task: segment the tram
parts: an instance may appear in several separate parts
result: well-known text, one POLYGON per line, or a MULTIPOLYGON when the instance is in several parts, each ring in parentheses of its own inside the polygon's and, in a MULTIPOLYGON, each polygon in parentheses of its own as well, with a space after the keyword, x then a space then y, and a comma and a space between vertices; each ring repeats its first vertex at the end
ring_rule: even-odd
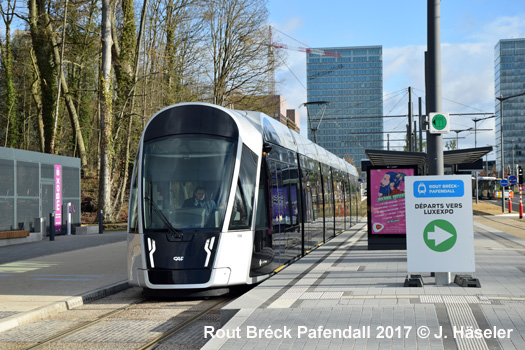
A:
POLYGON ((130 284, 142 287, 146 290, 201 290, 253 284, 260 282, 356 223, 358 218, 358 173, 354 167, 263 113, 232 110, 205 103, 182 103, 165 108, 152 117, 144 129, 137 151, 131 183, 128 226, 128 276, 130 284))

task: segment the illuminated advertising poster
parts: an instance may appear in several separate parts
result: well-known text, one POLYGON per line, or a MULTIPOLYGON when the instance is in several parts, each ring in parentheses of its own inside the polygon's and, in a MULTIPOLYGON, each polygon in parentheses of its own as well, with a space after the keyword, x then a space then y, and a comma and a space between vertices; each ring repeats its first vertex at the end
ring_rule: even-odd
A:
POLYGON ((411 168, 398 168, 394 169, 370 169, 368 195, 370 198, 370 216, 371 234, 406 234, 405 205, 405 176, 415 176, 415 170, 411 168))

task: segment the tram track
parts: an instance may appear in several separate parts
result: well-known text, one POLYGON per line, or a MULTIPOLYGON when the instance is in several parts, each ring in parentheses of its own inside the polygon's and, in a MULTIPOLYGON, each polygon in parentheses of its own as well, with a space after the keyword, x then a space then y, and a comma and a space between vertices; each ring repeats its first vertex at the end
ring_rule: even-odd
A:
MULTIPOLYGON (((514 240, 502 236, 497 232, 490 230, 492 227, 484 225, 483 223, 477 222, 485 227, 477 226, 475 232, 489 239, 494 241, 506 249, 510 249, 514 250, 520 254, 525 256, 525 245, 519 243, 514 240), (488 229, 484 227, 490 228, 488 229)), ((516 229, 523 230, 523 227, 518 226, 509 224, 501 220, 493 219, 489 217, 484 217, 484 219, 494 222, 498 224, 503 224, 516 229)), ((498 229, 499 232, 505 232, 504 230, 498 229)))
MULTIPOLYGON (((61 318, 73 323, 54 334, 50 336, 43 331, 32 341, 19 340, 18 344, 0 341, 0 348, 13 349, 64 349, 75 350, 97 348, 103 349, 120 348, 143 350, 156 349, 176 349, 199 348, 204 345, 202 324, 212 324, 218 329, 220 324, 220 308, 237 297, 237 292, 223 296, 200 298, 182 298, 172 299, 143 296, 134 300, 130 300, 124 305, 99 315, 95 319, 87 320, 84 313, 89 312, 98 308, 97 304, 86 304, 87 308, 80 312, 76 309, 65 311, 61 318), (132 339, 126 338, 125 334, 131 333, 135 335, 132 339), (139 328, 130 330, 130 326, 139 328)), ((32 330, 46 328, 45 322, 58 322, 52 320, 42 321, 42 326, 35 325, 32 330)), ((103 301, 100 305, 106 305, 103 301)))
POLYGON ((508 227, 512 227, 513 228, 522 230, 525 229, 525 226, 523 225, 514 225, 507 222, 509 220, 507 219, 503 220, 499 219, 499 220, 495 217, 488 215, 478 215, 478 217, 482 217, 485 221, 486 220, 499 224, 497 225, 504 225, 508 227))
POLYGON ((144 298, 144 299, 133 302, 129 305, 111 311, 103 315, 99 316, 96 320, 90 321, 86 321, 79 325, 77 325, 43 340, 32 346, 26 348, 26 350, 39 349, 46 347, 50 344, 61 339, 65 338, 65 337, 81 331, 87 328, 92 326, 132 308, 139 304, 143 303, 150 298, 144 298))
POLYGON ((215 309, 220 307, 224 305, 234 298, 221 298, 222 300, 217 301, 194 316, 190 318, 160 335, 158 337, 147 344, 139 348, 139 350, 153 350, 162 345, 164 341, 170 338, 176 334, 180 331, 194 322, 200 319, 215 309))

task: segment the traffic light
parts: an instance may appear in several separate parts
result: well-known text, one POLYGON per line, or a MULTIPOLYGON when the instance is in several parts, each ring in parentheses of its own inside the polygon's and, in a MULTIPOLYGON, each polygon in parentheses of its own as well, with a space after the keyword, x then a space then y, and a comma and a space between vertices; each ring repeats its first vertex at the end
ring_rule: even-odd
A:
POLYGON ((523 170, 522 166, 518 166, 518 182, 521 186, 524 182, 523 181, 523 170))

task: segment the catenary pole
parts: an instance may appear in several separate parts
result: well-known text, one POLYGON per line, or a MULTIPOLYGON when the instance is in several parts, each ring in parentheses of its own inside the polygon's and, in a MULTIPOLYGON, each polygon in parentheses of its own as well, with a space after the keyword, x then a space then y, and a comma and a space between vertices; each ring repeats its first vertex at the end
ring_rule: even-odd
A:
MULTIPOLYGON (((427 52, 425 66, 426 71, 427 107, 427 115, 436 112, 442 112, 441 79, 440 18, 440 0, 427 0, 427 52)), ((428 175, 444 175, 443 142, 443 138, 441 134, 431 134, 427 131, 427 153, 428 175)), ((451 272, 435 272, 435 281, 436 285, 447 285, 451 283, 451 272)))
MULTIPOLYGON (((427 77, 427 115, 434 112, 442 112, 441 81, 441 61, 440 38, 440 0, 428 0, 428 9, 427 34, 428 50, 426 63, 427 77)), ((443 138, 441 134, 431 134, 427 131, 427 161, 429 169, 429 175, 444 175, 443 146, 443 138)))

